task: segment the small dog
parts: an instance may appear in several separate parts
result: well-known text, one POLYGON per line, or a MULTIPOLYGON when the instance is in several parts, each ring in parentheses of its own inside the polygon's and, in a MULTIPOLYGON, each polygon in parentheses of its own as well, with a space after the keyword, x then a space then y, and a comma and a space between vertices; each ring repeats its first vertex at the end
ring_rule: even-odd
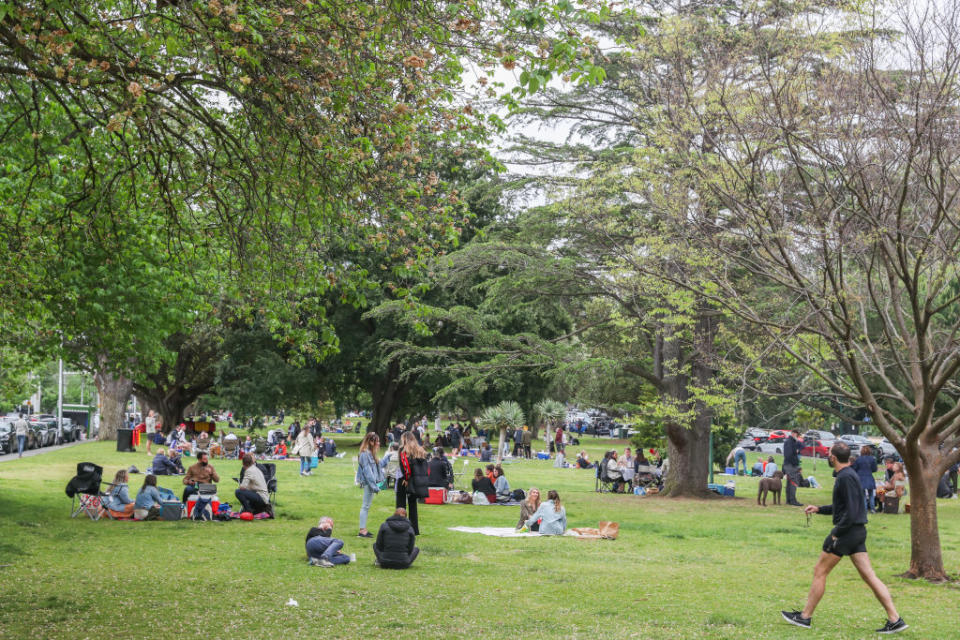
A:
POLYGON ((759 483, 757 503, 759 505, 766 506, 767 492, 772 493, 774 505, 781 504, 782 484, 782 479, 784 475, 782 471, 779 470, 774 473, 772 477, 762 478, 759 483))

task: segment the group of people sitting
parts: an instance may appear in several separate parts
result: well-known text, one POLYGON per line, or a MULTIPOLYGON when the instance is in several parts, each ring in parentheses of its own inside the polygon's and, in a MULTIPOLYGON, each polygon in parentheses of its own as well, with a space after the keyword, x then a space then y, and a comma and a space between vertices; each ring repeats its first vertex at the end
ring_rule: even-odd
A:
POLYGON ((480 468, 475 469, 472 485, 473 492, 472 503, 482 505, 511 502, 515 499, 501 465, 487 464, 485 470, 480 468))
MULTIPOLYGON (((383 568, 405 569, 412 565, 419 553, 419 548, 415 545, 416 534, 404 508, 397 508, 393 515, 386 519, 379 528, 373 547, 376 565, 383 568)), ((351 556, 342 552, 344 541, 333 537, 333 518, 324 515, 319 521, 317 526, 310 529, 307 534, 305 544, 309 565, 330 568, 351 563, 351 556)))
POLYGON ((521 509, 520 518, 516 526, 516 530, 527 530, 545 535, 563 535, 566 529, 566 513, 557 491, 551 489, 547 494, 547 501, 542 503, 539 488, 531 487, 527 493, 525 498, 521 503, 521 509))

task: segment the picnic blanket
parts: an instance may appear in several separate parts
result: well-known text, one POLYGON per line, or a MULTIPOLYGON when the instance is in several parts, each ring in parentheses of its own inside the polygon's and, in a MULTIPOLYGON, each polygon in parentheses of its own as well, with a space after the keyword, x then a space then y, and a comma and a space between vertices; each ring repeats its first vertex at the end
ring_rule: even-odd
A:
MULTIPOLYGON (((456 527, 449 527, 448 530, 469 533, 476 533, 489 536, 509 538, 522 537, 545 537, 537 532, 522 532, 510 527, 474 527, 458 526, 456 527)), ((594 538, 599 539, 603 537, 597 530, 588 530, 568 529, 563 535, 569 537, 586 538, 594 538), (597 531, 597 533, 593 533, 592 531, 597 531)))

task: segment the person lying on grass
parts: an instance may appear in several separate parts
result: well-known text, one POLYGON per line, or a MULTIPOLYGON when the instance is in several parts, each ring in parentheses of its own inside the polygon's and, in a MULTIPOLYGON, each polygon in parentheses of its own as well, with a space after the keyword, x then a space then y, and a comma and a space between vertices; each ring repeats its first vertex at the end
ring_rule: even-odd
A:
POLYGON ((340 552, 344 544, 342 540, 332 538, 333 519, 328 516, 320 517, 317 527, 311 528, 306 537, 306 552, 308 556, 310 565, 329 568, 342 564, 348 564, 350 560, 349 556, 340 552))

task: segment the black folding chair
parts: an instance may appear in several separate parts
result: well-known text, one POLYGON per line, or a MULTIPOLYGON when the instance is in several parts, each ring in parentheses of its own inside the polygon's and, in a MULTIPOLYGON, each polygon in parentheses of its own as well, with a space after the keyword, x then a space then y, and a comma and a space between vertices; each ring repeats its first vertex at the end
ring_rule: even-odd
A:
POLYGON ((101 510, 100 487, 102 479, 103 468, 93 463, 83 462, 77 464, 77 474, 70 481, 65 490, 67 496, 72 498, 71 517, 74 518, 85 512, 91 519, 96 521, 100 518, 101 510))
POLYGON ((277 483, 276 472, 276 463, 256 463, 264 477, 266 483, 271 506, 276 504, 277 483))

